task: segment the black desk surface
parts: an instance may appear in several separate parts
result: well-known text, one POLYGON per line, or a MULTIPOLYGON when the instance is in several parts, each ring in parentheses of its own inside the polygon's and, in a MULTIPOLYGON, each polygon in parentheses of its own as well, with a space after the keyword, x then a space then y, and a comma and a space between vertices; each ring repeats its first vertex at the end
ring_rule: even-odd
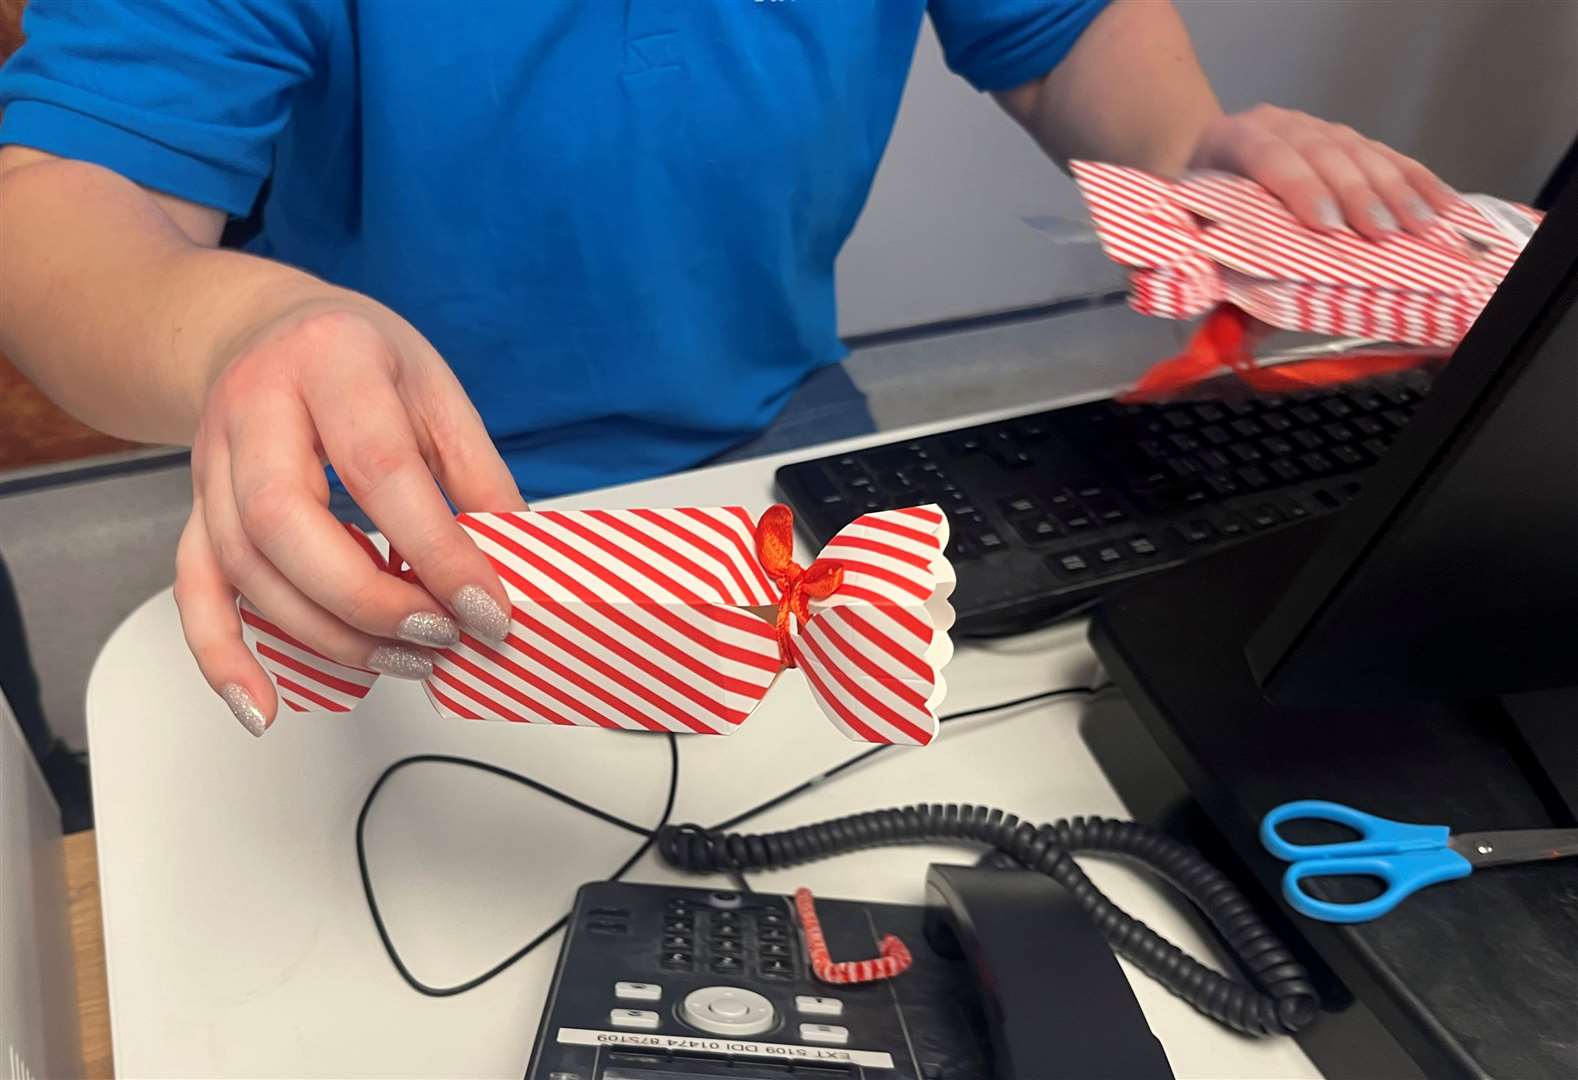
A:
MULTIPOLYGON (((1244 661, 1243 644, 1301 556, 1318 540, 1318 529, 1283 533, 1157 577, 1108 600, 1091 632, 1101 658, 1140 714, 1145 726, 1250 874, 1272 891, 1284 867, 1260 849, 1255 831, 1264 812, 1291 798, 1327 798, 1400 820, 1447 824, 1459 832, 1567 824, 1556 801, 1541 795, 1497 705, 1461 709, 1444 706, 1319 712, 1275 708, 1262 700, 1244 661)), ((1380 920, 1347 928, 1292 917, 1293 925, 1429 1076, 1578 1077, 1578 860, 1482 870, 1468 878, 1422 890, 1380 920)), ((1328 896, 1338 900, 1358 898, 1338 885, 1328 896)))

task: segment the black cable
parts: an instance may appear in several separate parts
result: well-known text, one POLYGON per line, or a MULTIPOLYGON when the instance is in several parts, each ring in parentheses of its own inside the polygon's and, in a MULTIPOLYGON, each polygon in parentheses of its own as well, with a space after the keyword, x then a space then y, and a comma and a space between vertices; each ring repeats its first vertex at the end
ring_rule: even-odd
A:
POLYGON ((434 987, 422 982, 407 967, 394 944, 381 915, 369 873, 365 844, 365 825, 372 806, 383 785, 397 772, 411 765, 437 763, 476 769, 519 783, 602 821, 644 837, 642 843, 608 878, 617 882, 646 854, 669 821, 677 795, 679 762, 676 736, 667 734, 670 756, 670 778, 664 807, 657 827, 651 830, 627 821, 575 798, 541 782, 487 762, 448 755, 426 754, 403 758, 386 768, 369 791, 358 815, 355 832, 356 854, 364 894, 377 934, 388 957, 403 980, 415 991, 431 997, 447 997, 462 994, 487 982, 511 967, 561 930, 569 920, 568 912, 503 960, 474 978, 446 987, 434 987))
MULTIPOLYGON (((719 832, 733 828, 801 795, 878 754, 892 749, 895 744, 880 744, 868 748, 769 799, 713 826, 710 831, 719 832)), ((947 724, 989 713, 1002 711, 1028 704, 1074 695, 1091 696, 1107 688, 1111 684, 1102 684, 1094 687, 1068 687, 1038 692, 1009 700, 963 710, 939 718, 939 724, 947 724)))
POLYGON ((693 825, 664 826, 656 843, 660 856, 673 867, 693 872, 783 868, 866 848, 938 840, 962 840, 987 845, 1024 868, 1046 874, 1067 888, 1114 949, 1195 1009, 1234 1030, 1252 1036, 1294 1033, 1316 1018, 1319 999, 1307 973, 1254 910, 1247 898, 1220 872, 1194 850, 1159 831, 1132 822, 1080 817, 1035 827, 1013 815, 976 805, 932 804, 866 812, 785 831, 763 834, 726 833, 693 825), (1123 912, 1097 888, 1071 856, 1082 851, 1120 856, 1145 865, 1186 894, 1215 926, 1256 985, 1249 986, 1219 974, 1190 957, 1153 930, 1123 912))
MULTIPOLYGON (((357 862, 366 902, 380 942, 396 971, 411 988, 429 997, 449 997, 468 992, 497 976, 544 943, 566 925, 570 914, 566 913, 501 962, 472 979, 447 987, 434 987, 420 981, 409 970, 395 946, 383 920, 372 885, 366 855, 364 833, 369 811, 385 783, 398 771, 412 765, 429 763, 448 764, 479 770, 519 783, 609 824, 644 837, 643 843, 607 880, 618 881, 650 849, 668 825, 677 793, 679 763, 676 736, 669 734, 671 773, 666 803, 657 827, 651 831, 586 803, 537 780, 484 761, 448 755, 424 754, 403 758, 388 766, 372 785, 359 812, 355 833, 357 862)), ((735 826, 783 804, 892 746, 886 744, 871 747, 715 827, 720 830, 735 826)), ((939 723, 945 724, 1040 701, 1076 694, 1088 696, 1106 688, 1102 687, 1071 687, 1039 692, 1014 699, 959 711, 940 718, 939 723)), ((740 867, 727 873, 742 892, 753 892, 740 867)))

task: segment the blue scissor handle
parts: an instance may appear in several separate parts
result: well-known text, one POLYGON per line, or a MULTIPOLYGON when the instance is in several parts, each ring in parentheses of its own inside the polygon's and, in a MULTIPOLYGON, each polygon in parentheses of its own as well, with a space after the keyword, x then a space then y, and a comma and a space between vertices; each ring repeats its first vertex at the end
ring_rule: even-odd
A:
POLYGON ((1343 804, 1321 800, 1300 800, 1283 804, 1270 811, 1263 820, 1259 834, 1264 847, 1275 857, 1291 862, 1307 859, 1331 859, 1350 856, 1380 855, 1445 848, 1450 837, 1450 829, 1443 825, 1422 825, 1395 821, 1366 813, 1343 804), (1278 826, 1290 820, 1322 820, 1348 827, 1360 834, 1357 840, 1315 844, 1294 844, 1283 839, 1277 832, 1278 826))
POLYGON ((1467 876, 1473 871, 1467 858, 1449 848, 1384 855, 1366 855, 1294 861, 1283 876, 1283 895, 1294 909, 1311 918, 1334 923, 1355 923, 1371 920, 1389 912, 1407 896, 1430 885, 1467 876), (1362 875, 1380 879, 1387 885, 1381 895, 1365 901, 1346 903, 1323 901, 1310 896, 1300 885, 1302 880, 1335 875, 1362 875))

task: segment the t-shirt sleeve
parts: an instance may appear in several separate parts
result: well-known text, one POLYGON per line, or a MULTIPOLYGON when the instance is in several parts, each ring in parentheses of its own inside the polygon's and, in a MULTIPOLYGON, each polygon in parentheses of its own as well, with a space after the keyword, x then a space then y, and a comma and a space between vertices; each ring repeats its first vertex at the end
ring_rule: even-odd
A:
POLYGON ((247 213, 272 168, 275 139, 288 121, 293 90, 311 79, 325 29, 322 14, 339 6, 322 0, 32 0, 24 14, 26 42, 0 70, 0 144, 17 144, 105 166, 142 185, 239 216, 247 213))
POLYGON ((1066 56, 1084 30, 1106 6, 1108 0, 928 0, 929 11, 940 40, 948 67, 983 92, 1012 89, 1048 74, 1066 56))

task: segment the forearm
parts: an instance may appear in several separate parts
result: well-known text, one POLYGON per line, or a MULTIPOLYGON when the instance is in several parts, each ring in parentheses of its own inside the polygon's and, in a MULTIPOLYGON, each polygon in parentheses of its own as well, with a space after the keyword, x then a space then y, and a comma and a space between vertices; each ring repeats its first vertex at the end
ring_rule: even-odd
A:
POLYGON ((1206 126, 1222 114, 1175 8, 1165 0, 1115 0, 1086 30, 1064 61, 1043 79, 997 95, 998 101, 1061 166, 1071 159, 1084 158, 1126 164, 1166 174, 1182 171, 1206 126))
POLYGON ((238 339, 299 307, 344 293, 300 271, 242 253, 215 249, 192 235, 146 191, 113 172, 77 161, 35 160, 0 173, 0 349, 51 398, 86 424, 137 441, 183 443, 192 438, 206 390, 220 364, 243 344, 238 339))

